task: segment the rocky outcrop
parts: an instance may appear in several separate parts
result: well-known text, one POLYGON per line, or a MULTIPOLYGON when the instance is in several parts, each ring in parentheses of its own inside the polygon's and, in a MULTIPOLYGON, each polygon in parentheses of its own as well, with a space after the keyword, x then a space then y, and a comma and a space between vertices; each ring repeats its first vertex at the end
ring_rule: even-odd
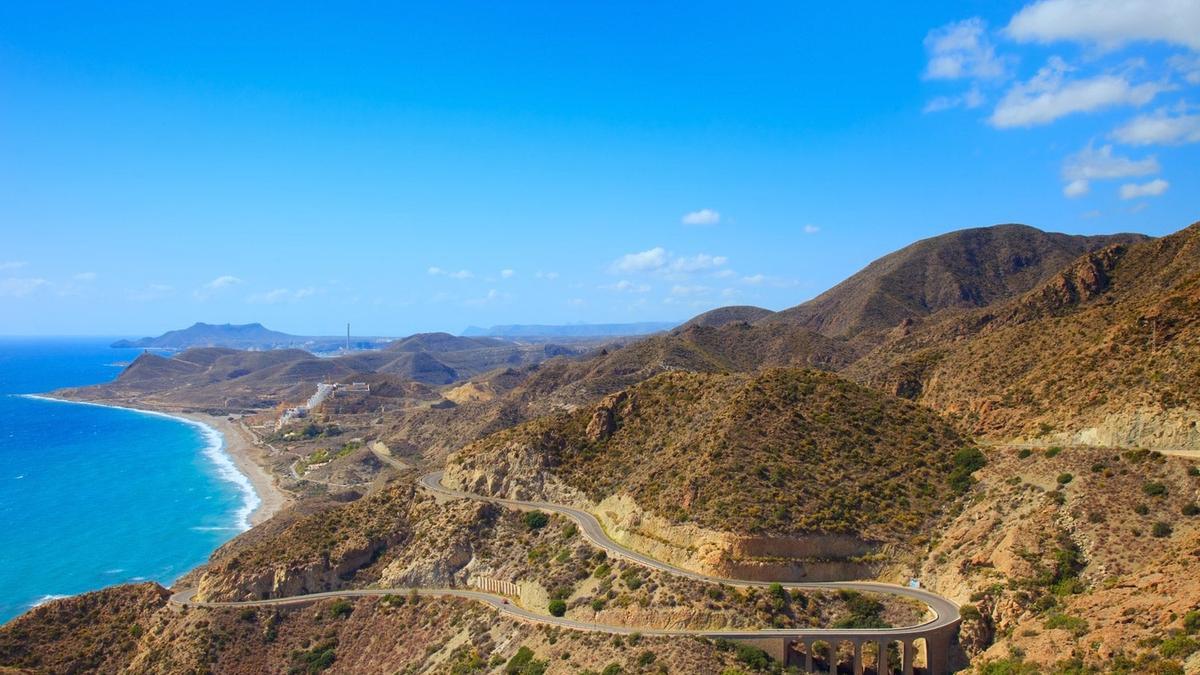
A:
POLYGON ((586 429, 586 437, 593 442, 600 442, 610 437, 617 430, 619 416, 625 414, 632 403, 627 392, 623 391, 618 393, 605 397, 595 409, 586 429))
POLYGON ((226 569, 220 573, 212 572, 201 575, 196 596, 196 600, 211 601, 248 600, 290 596, 338 589, 347 586, 357 571, 372 562, 386 547, 395 542, 389 537, 383 537, 340 551, 336 556, 327 553, 318 560, 300 564, 279 566, 265 569, 254 569, 241 572, 226 569))

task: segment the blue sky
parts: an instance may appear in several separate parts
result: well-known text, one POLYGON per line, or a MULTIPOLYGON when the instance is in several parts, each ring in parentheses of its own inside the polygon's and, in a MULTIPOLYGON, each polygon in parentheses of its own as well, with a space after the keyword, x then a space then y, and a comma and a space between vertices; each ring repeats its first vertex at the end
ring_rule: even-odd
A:
POLYGON ((409 8, 347 1, 333 7, 248 3, 3 3, 0 20, 0 334, 153 334, 194 322, 260 322, 291 333, 337 333, 348 320, 358 333, 384 335, 492 324, 676 320, 725 304, 756 304, 777 310, 804 301, 891 250, 921 238, 966 227, 1017 221, 1056 231, 1170 233, 1200 218, 1200 3, 1190 0, 1041 2, 815 3, 427 3, 409 8))

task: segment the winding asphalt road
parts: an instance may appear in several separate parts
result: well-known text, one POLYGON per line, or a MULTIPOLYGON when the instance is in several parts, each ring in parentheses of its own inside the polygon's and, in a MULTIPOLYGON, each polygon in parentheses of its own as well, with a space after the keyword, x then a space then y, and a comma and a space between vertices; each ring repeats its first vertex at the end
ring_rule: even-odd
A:
MULTIPOLYGON (((924 623, 910 627, 869 629, 862 628, 842 629, 829 628, 739 629, 699 630, 642 628, 596 623, 546 615, 512 604, 502 596, 485 592, 458 588, 387 588, 349 589, 262 600, 219 602, 202 602, 193 600, 195 589, 182 590, 171 596, 171 602, 181 606, 220 607, 277 606, 308 604, 321 599, 409 594, 414 591, 420 596, 465 598, 483 603, 506 615, 524 621, 578 630, 623 634, 637 633, 660 636, 700 636, 712 638, 740 639, 800 637, 827 640, 857 639, 910 640, 950 629, 960 621, 959 609, 953 602, 926 590, 876 582, 814 582, 810 583, 782 583, 783 588, 828 591, 849 590, 893 595, 922 602, 934 616, 924 623)), ((630 549, 612 540, 593 514, 576 508, 544 502, 530 502, 489 497, 447 488, 441 484, 443 472, 439 471, 420 477, 420 486, 433 494, 449 498, 483 501, 519 510, 541 510, 560 514, 576 522, 585 538, 608 553, 642 566, 698 581, 741 587, 767 587, 767 583, 710 576, 677 567, 630 549)))

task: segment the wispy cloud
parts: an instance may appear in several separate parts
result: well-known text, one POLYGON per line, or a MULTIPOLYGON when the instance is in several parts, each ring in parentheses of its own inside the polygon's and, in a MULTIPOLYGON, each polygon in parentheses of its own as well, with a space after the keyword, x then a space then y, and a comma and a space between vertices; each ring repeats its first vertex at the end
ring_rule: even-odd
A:
POLYGON ((720 213, 712 209, 704 208, 699 210, 687 213, 682 216, 681 222, 686 225, 697 225, 701 226, 714 225, 718 224, 721 219, 720 213))
POLYGON ((1119 195, 1122 200, 1127 200, 1146 197, 1153 197, 1160 196, 1166 192, 1169 187, 1169 183, 1165 180, 1161 179, 1155 179, 1142 184, 1132 184, 1134 183, 1123 184, 1120 188, 1119 195))
POLYGON ((676 255, 661 247, 657 247, 644 251, 625 254, 609 265, 609 272, 615 274, 656 274, 671 277, 685 277, 692 274, 717 271, 728 263, 728 257, 703 253, 687 256, 676 255))
POLYGON ((1091 112, 1117 106, 1140 106, 1150 102, 1160 93, 1169 89, 1169 85, 1150 82, 1135 84, 1130 81, 1127 74, 1102 74, 1087 78, 1071 79, 1066 76, 1075 69, 1056 55, 1029 80, 1014 84, 999 102, 989 118, 989 123, 994 127, 1003 129, 1044 125, 1068 115, 1091 112))
POLYGON ((0 297, 24 298, 42 289, 50 286, 50 282, 42 278, 27 277, 29 278, 8 278, 0 279, 0 297))
POLYGON ((603 285, 599 288, 603 290, 608 290, 625 293, 645 293, 651 291, 651 285, 643 283, 637 283, 627 280, 621 280, 613 284, 603 285))
POLYGON ((10 271, 23 268, 27 265, 27 261, 17 261, 0 261, 0 271, 10 271))
POLYGON ((951 23, 932 30, 925 36, 924 45, 929 59, 923 76, 927 79, 959 79, 963 78, 982 79, 1003 77, 1006 69, 1004 60, 996 55, 995 50, 988 37, 986 24, 980 17, 973 18, 951 23))
POLYGON ((1063 191, 1065 195, 1072 198, 1082 196, 1089 191, 1089 180, 1107 180, 1159 173, 1160 167, 1157 159, 1153 156, 1140 159, 1134 159, 1115 154, 1111 145, 1104 145, 1097 149, 1090 144, 1083 149, 1065 160, 1062 171, 1063 178, 1068 182, 1063 191))
POLYGON ((1018 41, 1046 44, 1061 41, 1080 42, 1108 50, 1136 41, 1158 41, 1200 49, 1200 4, 1191 0, 1125 0, 1108 2, 1093 0, 1042 0, 1028 5, 1016 14, 1005 29, 1005 33, 1018 41))
POLYGON ((812 224, 806 224, 803 228, 804 233, 809 234, 815 234, 819 232, 821 228, 819 226, 812 224))
POLYGON ((95 281, 99 276, 94 272, 88 272, 81 272, 76 274, 72 277, 75 281, 82 282, 91 282, 95 281))
POLYGON ((512 269, 504 269, 499 272, 501 278, 505 279, 509 279, 515 276, 516 272, 512 269))
POLYGON ((243 283, 242 279, 231 275, 222 275, 203 285, 194 292, 193 296, 200 300, 206 300, 223 291, 237 285, 243 283))
POLYGON ((1166 109, 1161 109, 1152 114, 1136 117, 1114 131, 1111 135, 1113 139, 1125 144, 1138 146, 1149 145, 1177 145, 1200 142, 1200 114, 1185 114, 1171 115, 1166 109))
POLYGON ((456 271, 450 271, 436 266, 428 267, 427 273, 432 276, 443 276, 455 279, 464 280, 473 278, 474 274, 470 270, 463 269, 456 271))

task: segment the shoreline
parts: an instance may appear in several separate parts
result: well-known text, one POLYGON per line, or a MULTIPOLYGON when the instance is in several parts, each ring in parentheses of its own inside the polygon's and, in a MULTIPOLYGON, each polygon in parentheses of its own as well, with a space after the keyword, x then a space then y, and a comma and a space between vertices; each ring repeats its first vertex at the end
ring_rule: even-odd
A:
POLYGON ((263 458, 262 450, 239 424, 222 417, 205 414, 158 410, 108 403, 69 399, 46 394, 25 394, 20 396, 37 400, 121 409, 141 414, 169 418, 199 429, 209 442, 201 451, 213 462, 221 479, 235 484, 243 495, 243 504, 235 515, 239 534, 267 520, 291 502, 291 496, 278 487, 263 458))

